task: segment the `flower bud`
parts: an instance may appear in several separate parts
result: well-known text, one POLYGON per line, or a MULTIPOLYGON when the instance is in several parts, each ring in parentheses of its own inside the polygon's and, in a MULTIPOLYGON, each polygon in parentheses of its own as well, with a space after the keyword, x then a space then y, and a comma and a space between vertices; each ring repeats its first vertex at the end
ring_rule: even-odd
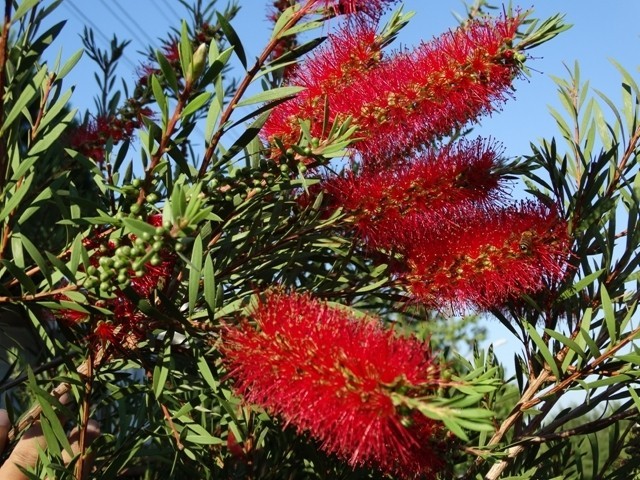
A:
POLYGON ((189 66, 189 70, 186 75, 187 84, 191 84, 198 79, 204 70, 206 60, 207 52, 207 45, 202 42, 196 50, 193 55, 191 63, 189 66))

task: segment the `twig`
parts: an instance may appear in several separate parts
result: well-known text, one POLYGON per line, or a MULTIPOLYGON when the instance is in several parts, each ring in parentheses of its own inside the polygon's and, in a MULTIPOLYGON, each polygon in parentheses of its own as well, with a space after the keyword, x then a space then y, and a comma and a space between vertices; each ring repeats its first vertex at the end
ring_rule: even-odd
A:
MULTIPOLYGON (((8 442, 13 442, 19 434, 31 426, 34 422, 38 420, 42 412, 42 408, 40 404, 36 403, 27 411, 16 425, 11 430, 8 435, 8 442)), ((100 348, 94 355, 90 355, 75 371, 81 376, 86 377, 106 359, 106 349, 100 348)), ((68 393, 71 387, 70 383, 66 382, 62 382, 51 391, 51 395, 57 399, 68 393)))
MULTIPOLYGON (((206 173, 213 156, 213 154, 222 136, 226 131, 224 127, 226 122, 229 120, 237 104, 244 94, 251 83, 280 41, 279 35, 274 35, 264 49, 252 67, 247 72, 235 92, 231 100, 221 115, 218 122, 219 126, 218 130, 214 133, 205 151, 199 173, 201 179, 206 173)), ((309 0, 306 5, 300 8, 289 20, 286 24, 282 26, 281 32, 288 30, 299 22, 309 11, 315 2, 314 0, 309 0)))
MULTIPOLYGON (((0 36, 0 126, 4 123, 5 77, 5 70, 7 58, 9 33, 11 25, 11 18, 12 0, 5 0, 3 27, 0 36)), ((3 189, 5 185, 8 165, 7 148, 5 140, 3 136, 0 140, 0 189, 3 189)))

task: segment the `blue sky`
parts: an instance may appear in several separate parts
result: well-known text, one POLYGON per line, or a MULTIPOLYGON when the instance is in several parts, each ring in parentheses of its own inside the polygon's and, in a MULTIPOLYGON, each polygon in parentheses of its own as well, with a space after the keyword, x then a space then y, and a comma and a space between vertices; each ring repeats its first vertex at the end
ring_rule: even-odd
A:
MULTIPOLYGON (((549 43, 531 52, 533 57, 527 63, 533 70, 531 78, 517 81, 515 97, 490 118, 484 119, 477 133, 494 138, 504 144, 507 157, 529 153, 529 143, 543 137, 548 138, 558 134, 548 110, 548 104, 560 109, 552 76, 567 77, 565 65, 573 66, 574 61, 580 62, 582 78, 617 102, 620 98, 620 76, 608 60, 613 57, 637 78, 639 74, 640 28, 636 20, 640 17, 640 2, 636 0, 530 0, 522 3, 513 2, 525 9, 534 7, 537 18, 546 18, 556 13, 564 13, 572 28, 549 43)), ((171 26, 178 26, 184 9, 177 0, 65 0, 50 19, 58 21, 66 18, 68 23, 60 39, 54 44, 53 51, 62 50, 64 59, 81 47, 79 35, 86 22, 96 29, 96 41, 104 47, 115 32, 120 39, 132 39, 119 73, 130 85, 137 77, 134 67, 142 61, 142 54, 149 42, 157 48, 171 26)), ((456 26, 452 11, 464 12, 463 4, 458 0, 405 0, 405 10, 414 10, 416 14, 412 22, 399 37, 397 46, 411 46, 456 26)), ((241 0, 242 11, 232 23, 242 38, 249 58, 257 57, 271 30, 265 14, 269 0, 241 0)), ((97 92, 93 77, 94 67, 86 56, 67 80, 77 88, 71 103, 82 110, 93 105, 92 97, 97 92)), ((496 350, 507 364, 511 363, 512 354, 518 347, 496 320, 488 323, 491 341, 503 345, 496 350)), ((225 0, 218 0, 219 8, 225 7, 225 0)))

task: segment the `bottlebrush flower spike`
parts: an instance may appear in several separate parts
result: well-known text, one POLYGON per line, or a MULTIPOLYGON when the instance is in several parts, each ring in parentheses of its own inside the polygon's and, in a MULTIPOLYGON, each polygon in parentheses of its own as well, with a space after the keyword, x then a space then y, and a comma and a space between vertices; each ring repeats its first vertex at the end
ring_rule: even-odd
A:
POLYGON ((251 315, 256 327, 246 321, 239 326, 227 329, 223 337, 223 352, 230 377, 234 378, 236 389, 247 401, 261 405, 273 414, 279 415, 300 432, 307 432, 321 443, 321 448, 348 461, 350 465, 374 465, 386 472, 392 472, 407 478, 431 478, 444 464, 436 452, 441 426, 428 418, 414 418, 413 414, 399 411, 392 401, 392 393, 401 391, 406 395, 429 392, 438 386, 438 374, 426 346, 414 338, 397 337, 371 318, 357 320, 344 310, 329 306, 306 295, 288 294, 277 290, 266 292, 251 315))
POLYGON ((549 283, 561 279, 566 270, 569 251, 569 240, 566 222, 560 218, 557 211, 538 203, 529 202, 518 206, 511 206, 502 210, 490 209, 459 217, 456 224, 450 223, 435 232, 423 231, 415 236, 407 251, 406 260, 407 271, 401 275, 415 299, 431 306, 461 308, 476 306, 481 308, 498 307, 506 301, 541 290, 549 283))
POLYGON ((261 131, 262 137, 273 145, 276 138, 287 147, 296 143, 300 134, 300 121, 311 119, 317 135, 322 136, 324 116, 325 99, 330 99, 347 84, 360 81, 366 73, 375 67, 382 59, 381 46, 377 38, 375 26, 368 22, 359 22, 346 24, 337 33, 330 35, 326 46, 321 46, 314 55, 291 73, 288 78, 288 84, 305 87, 304 91, 291 100, 275 108, 261 131))
POLYGON ((134 130, 140 126, 140 121, 136 119, 119 118, 115 116, 100 116, 94 120, 90 120, 84 125, 76 129, 71 135, 70 142, 70 146, 86 157, 91 158, 100 164, 104 162, 105 158, 105 145, 110 138, 116 144, 124 140, 130 139, 134 130))
POLYGON ((421 229, 434 230, 464 209, 479 205, 487 206, 500 200, 502 196, 502 181, 496 170, 500 165, 500 146, 480 139, 472 142, 463 142, 448 146, 439 151, 432 150, 410 163, 399 164, 393 170, 365 169, 357 174, 349 173, 343 177, 332 177, 321 184, 327 195, 328 209, 342 208, 346 214, 353 216, 357 235, 371 249, 402 248, 418 222, 421 229))
MULTIPOLYGON (((400 52, 367 70, 354 82, 347 81, 348 75, 343 75, 344 83, 334 82, 321 96, 314 92, 304 92, 294 100, 276 107, 272 115, 273 120, 264 126, 263 135, 271 144, 277 137, 285 147, 297 142, 300 120, 311 120, 311 134, 323 139, 322 105, 327 102, 330 123, 350 118, 358 130, 356 136, 360 139, 351 145, 368 161, 380 163, 427 144, 494 110, 508 98, 514 80, 521 68, 514 42, 521 17, 476 20, 420 46, 411 52, 400 52)), ((317 57, 312 57, 304 64, 303 69, 313 69, 317 57)), ((290 83, 302 85, 297 78, 293 77, 290 83)), ((333 41, 328 48, 334 48, 341 43, 333 41)))

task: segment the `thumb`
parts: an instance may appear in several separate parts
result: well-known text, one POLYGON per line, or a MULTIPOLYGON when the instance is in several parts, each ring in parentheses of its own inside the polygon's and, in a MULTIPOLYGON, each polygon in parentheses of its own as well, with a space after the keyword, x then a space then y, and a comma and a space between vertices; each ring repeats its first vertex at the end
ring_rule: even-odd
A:
POLYGON ((0 453, 3 452, 6 445, 7 440, 9 431, 11 427, 8 415, 6 410, 0 408, 0 453))

